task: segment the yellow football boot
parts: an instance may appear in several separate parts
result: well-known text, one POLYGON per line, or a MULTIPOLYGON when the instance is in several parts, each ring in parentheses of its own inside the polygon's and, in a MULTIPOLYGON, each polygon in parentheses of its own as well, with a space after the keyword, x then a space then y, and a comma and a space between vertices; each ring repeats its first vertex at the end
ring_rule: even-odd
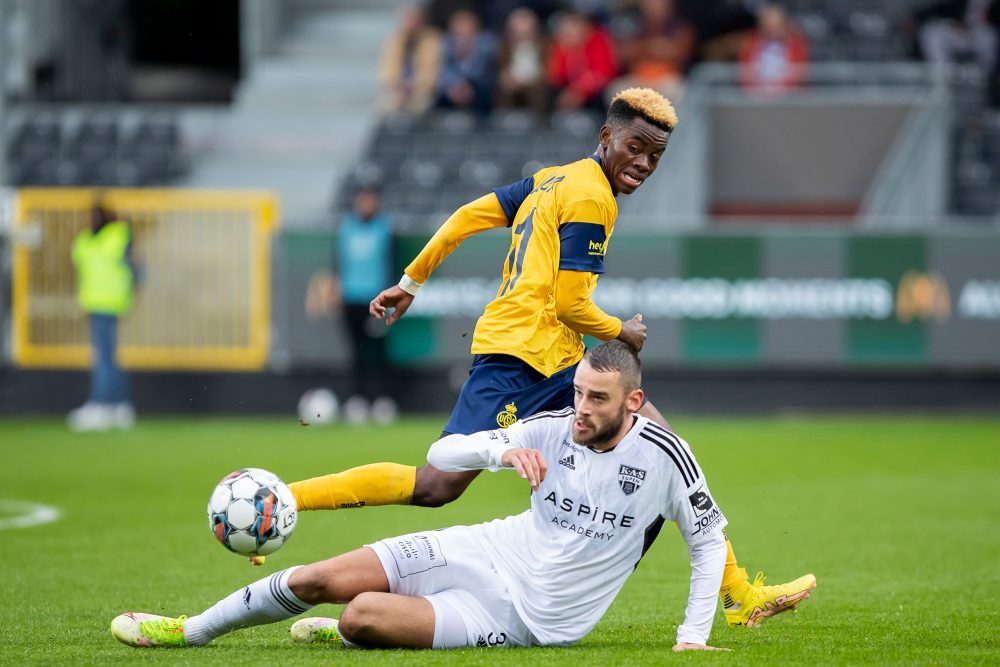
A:
POLYGON ((763 573, 758 573, 753 583, 747 582, 735 586, 728 592, 719 594, 722 600, 726 621, 729 625, 750 628, 756 627, 772 616, 795 609, 800 602, 809 597, 816 584, 816 577, 811 573, 787 583, 770 586, 764 586, 765 578, 763 573))
POLYGON ((185 616, 174 618, 139 612, 130 612, 119 616, 112 620, 111 631, 114 637, 128 645, 140 648, 163 647, 187 647, 184 630, 185 616))

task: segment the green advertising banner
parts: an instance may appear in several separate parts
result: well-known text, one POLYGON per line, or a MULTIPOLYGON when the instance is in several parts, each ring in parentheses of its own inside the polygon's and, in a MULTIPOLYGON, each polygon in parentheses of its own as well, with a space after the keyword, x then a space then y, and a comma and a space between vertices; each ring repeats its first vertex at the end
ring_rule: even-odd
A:
MULTIPOLYGON (((897 368, 1000 370, 1000 234, 992 231, 964 230, 927 234, 873 234, 843 232, 770 230, 760 233, 614 236, 594 299, 605 310, 624 319, 641 312, 650 329, 643 355, 644 363, 694 367, 897 368)), ((389 333, 390 349, 397 363, 408 365, 450 365, 467 363, 476 319, 497 290, 510 233, 500 229, 469 239, 443 263, 423 288, 407 315, 389 333)), ((317 265, 317 248, 331 248, 331 239, 303 241, 285 233, 278 252, 284 283, 275 285, 275 311, 285 313, 286 322, 275 322, 279 341, 296 342, 276 351, 296 363, 340 363, 349 358, 335 319, 320 322, 303 310, 309 285, 318 271, 332 271, 325 259, 317 265)), ((397 243, 400 268, 420 250, 428 237, 404 237, 397 243)))

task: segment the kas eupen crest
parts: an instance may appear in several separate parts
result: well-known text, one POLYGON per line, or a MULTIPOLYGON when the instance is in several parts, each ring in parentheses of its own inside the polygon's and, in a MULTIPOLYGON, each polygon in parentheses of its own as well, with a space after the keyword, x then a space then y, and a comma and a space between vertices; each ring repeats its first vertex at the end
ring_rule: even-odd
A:
POLYGON ((640 488, 647 474, 645 470, 626 465, 620 465, 618 477, 619 485, 625 495, 630 495, 640 488))

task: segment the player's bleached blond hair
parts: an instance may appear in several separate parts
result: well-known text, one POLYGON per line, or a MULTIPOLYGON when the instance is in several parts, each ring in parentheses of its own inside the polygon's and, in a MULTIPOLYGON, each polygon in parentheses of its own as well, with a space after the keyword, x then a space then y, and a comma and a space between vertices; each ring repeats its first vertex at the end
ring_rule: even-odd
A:
POLYGON ((678 119, 675 109, 668 99, 653 89, 642 87, 633 87, 624 90, 615 95, 611 101, 607 118, 609 126, 614 121, 628 123, 632 118, 640 117, 652 124, 668 132, 672 132, 676 127, 678 119))

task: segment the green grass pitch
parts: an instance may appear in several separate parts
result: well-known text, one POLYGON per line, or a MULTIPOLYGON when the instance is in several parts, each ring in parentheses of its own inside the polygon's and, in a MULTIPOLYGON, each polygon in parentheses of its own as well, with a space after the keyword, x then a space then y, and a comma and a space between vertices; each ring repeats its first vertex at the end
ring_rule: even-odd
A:
MULTIPOLYGON (((234 468, 266 467, 289 481, 381 459, 419 464, 443 419, 408 419, 391 428, 301 427, 294 418, 143 420, 133 432, 74 437, 59 420, 0 420, 1 500, 52 504, 64 513, 58 522, 30 528, 0 530, 0 664, 109 664, 141 661, 168 664, 459 664, 606 665, 685 664, 1000 664, 1000 417, 843 415, 760 418, 675 418, 674 426, 691 444, 726 515, 738 557, 752 572, 763 569, 774 583, 814 571, 819 587, 797 613, 781 615, 756 631, 729 629, 718 612, 712 641, 734 653, 672 655, 669 650, 686 601, 688 566, 683 541, 666 529, 597 628, 576 647, 565 649, 472 649, 446 652, 358 651, 292 644, 287 637, 288 622, 236 632, 203 649, 138 651, 115 642, 107 629, 112 616, 130 610, 193 615, 243 584, 290 565, 322 559, 384 536, 504 516, 527 507, 526 485, 511 473, 484 474, 458 502, 441 509, 390 507, 303 514, 289 544, 257 569, 213 542, 204 509, 215 481, 234 468)), ((320 608, 316 614, 336 614, 338 608, 320 608)))

